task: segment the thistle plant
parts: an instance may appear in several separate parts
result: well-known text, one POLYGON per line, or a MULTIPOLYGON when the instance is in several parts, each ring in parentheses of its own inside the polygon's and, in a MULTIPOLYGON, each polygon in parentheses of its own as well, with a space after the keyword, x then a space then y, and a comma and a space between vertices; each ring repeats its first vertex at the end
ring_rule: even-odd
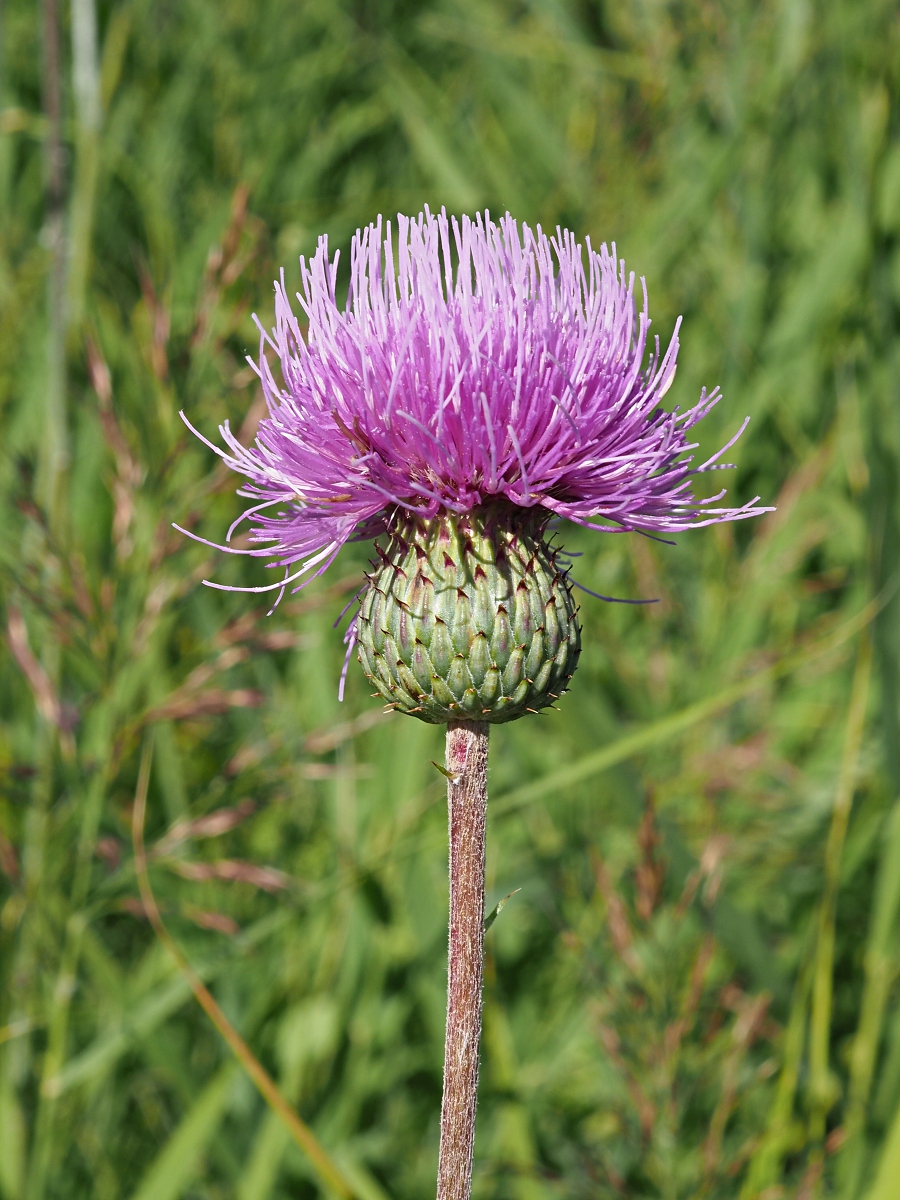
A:
POLYGON ((377 555, 345 637, 347 652, 340 690, 354 649, 370 682, 392 709, 447 727, 450 887, 448 1002, 437 1200, 463 1200, 470 1196, 481 1020, 488 728, 550 706, 569 688, 582 646, 569 561, 549 533, 562 520, 607 533, 636 532, 650 536, 759 515, 758 497, 738 508, 721 507, 724 491, 698 499, 693 477, 728 466, 720 461, 745 425, 712 457, 695 466, 691 430, 721 398, 717 388, 683 411, 661 407, 676 371, 678 326, 663 353, 657 338, 650 346, 646 289, 640 309, 635 302, 634 279, 605 244, 597 251, 560 229, 553 238, 507 217, 452 220, 426 211, 415 219, 398 217, 397 236, 380 219, 352 239, 349 302, 341 309, 336 298, 338 260, 323 238, 310 262, 300 258, 302 289, 297 298, 308 325, 305 337, 282 278, 275 288, 275 328, 262 329, 257 370, 268 408, 252 446, 245 447, 224 424, 220 431, 226 448, 206 443, 247 480, 238 493, 252 502, 229 532, 250 521, 249 546, 220 548, 265 559, 282 574, 275 582, 234 590, 275 593, 275 601, 327 570, 347 541, 374 539, 377 555), (267 347, 280 362, 280 381, 265 354, 267 347))

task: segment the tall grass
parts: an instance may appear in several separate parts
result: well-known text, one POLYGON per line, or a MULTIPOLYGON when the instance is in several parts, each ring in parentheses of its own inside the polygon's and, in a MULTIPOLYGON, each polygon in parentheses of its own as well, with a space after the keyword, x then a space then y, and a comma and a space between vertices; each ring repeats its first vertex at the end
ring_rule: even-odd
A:
POLYGON ((446 845, 438 730, 381 713, 352 669, 345 704, 336 702, 342 647, 330 625, 355 588, 365 548, 269 616, 199 581, 260 582, 259 569, 207 552, 170 529, 174 519, 216 540, 237 512, 233 481, 182 428, 179 407, 209 436, 226 417, 250 438, 261 407, 244 357, 272 312, 271 279, 326 232, 337 246, 379 212, 489 208, 615 242, 646 283, 661 338, 685 315, 675 404, 722 383, 708 444, 750 414, 732 487, 778 504, 763 522, 684 535, 677 546, 564 530, 583 583, 607 594, 661 597, 640 610, 584 599, 585 655, 562 713, 502 728, 493 750, 488 906, 519 888, 488 933, 483 1081, 475 1182, 477 1196, 890 1200, 900 1168, 900 889, 900 494, 900 24, 886 0, 565 0, 425 2, 75 0, 67 7, 8 0, 0 10, 0 575, 6 627, 0 697, 0 1191, 3 1199, 329 1196, 322 1172, 258 1095, 151 926, 138 887, 130 834, 141 760, 150 765, 145 832, 149 877, 162 919, 188 962, 359 1200, 426 1196, 434 1183, 443 1027, 446 845))

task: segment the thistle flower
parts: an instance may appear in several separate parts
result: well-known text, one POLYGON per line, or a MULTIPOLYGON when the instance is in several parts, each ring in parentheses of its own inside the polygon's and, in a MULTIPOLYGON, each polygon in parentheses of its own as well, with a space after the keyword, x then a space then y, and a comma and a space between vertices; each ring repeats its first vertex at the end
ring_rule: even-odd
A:
POLYGON ((678 325, 664 354, 657 338, 649 350, 646 288, 640 310, 635 303, 634 279, 605 244, 597 251, 560 229, 553 238, 507 217, 452 220, 426 211, 414 220, 399 216, 397 241, 380 219, 352 239, 349 301, 344 310, 336 303, 337 253, 331 260, 324 237, 310 263, 301 258, 302 292, 297 298, 309 325, 305 339, 282 280, 276 285, 275 330, 263 333, 257 370, 269 410, 251 447, 242 446, 226 423, 220 429, 227 450, 208 444, 249 481, 238 492, 253 502, 228 532, 250 519, 253 548, 235 552, 267 557, 284 573, 276 583, 238 590, 283 594, 327 570, 346 541, 387 535, 388 546, 347 635, 350 649, 359 637, 363 664, 379 691, 396 706, 432 721, 467 718, 504 721, 552 702, 574 671, 580 642, 566 565, 543 537, 549 520, 559 517, 606 533, 636 530, 653 535, 759 515, 758 498, 738 508, 720 507, 724 492, 699 500, 692 491, 693 476, 724 467, 721 458, 745 427, 711 458, 694 466, 692 429, 720 399, 716 388, 683 412, 660 407, 677 369, 678 325), (267 345, 280 360, 280 382, 265 355, 267 345))
POLYGON ((695 467, 691 431, 720 398, 717 388, 684 412, 661 408, 676 368, 677 328, 664 354, 657 339, 648 352, 647 294, 637 309, 633 282, 611 248, 581 247, 567 230, 550 239, 507 216, 497 225, 488 216, 450 221, 427 210, 415 220, 399 217, 397 243, 380 220, 352 239, 350 297, 344 311, 336 303, 337 264, 323 239, 310 263, 301 258, 305 339, 281 281, 276 287, 276 326, 270 335, 263 331, 257 370, 269 410, 252 447, 244 447, 224 424, 225 451, 206 443, 248 481, 239 492, 253 503, 229 531, 250 519, 252 549, 231 551, 270 558, 284 574, 276 583, 238 590, 283 594, 325 571, 348 540, 385 537, 346 639, 380 694, 403 712, 447 725, 450 885, 447 1026, 437 1200, 470 1200, 481 1019, 488 734, 490 725, 550 705, 570 682, 580 651, 580 633, 567 562, 545 535, 555 517, 607 532, 638 530, 651 535, 759 515, 756 499, 736 509, 693 495, 693 476, 714 469, 745 426, 714 456, 695 467), (266 346, 280 359, 280 383, 266 358, 266 346))

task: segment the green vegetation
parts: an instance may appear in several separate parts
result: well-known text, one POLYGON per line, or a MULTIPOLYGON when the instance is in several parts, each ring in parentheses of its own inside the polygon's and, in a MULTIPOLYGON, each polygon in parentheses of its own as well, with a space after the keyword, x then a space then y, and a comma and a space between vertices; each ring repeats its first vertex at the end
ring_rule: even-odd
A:
POLYGON ((900 1184, 900 342, 900 24, 889 0, 180 0, 70 0, 53 60, 52 0, 6 0, 0 11, 0 584, 6 640, 0 646, 0 1187, 2 1200, 260 1200, 333 1195, 202 1012, 140 903, 130 828, 143 760, 149 876, 164 921, 196 972, 311 1130, 357 1200, 414 1200, 433 1194, 443 1034, 446 892, 441 731, 382 711, 353 667, 344 705, 336 700, 343 646, 330 625, 355 588, 365 547, 268 617, 246 597, 209 591, 200 580, 260 583, 261 568, 206 550, 170 529, 175 520, 217 541, 239 510, 234 478, 181 425, 180 408, 210 437, 225 418, 250 437, 261 408, 246 361, 272 311, 271 279, 325 233, 339 246, 379 212, 487 208, 611 241, 646 282, 661 338, 685 315, 675 404, 719 382, 726 396, 701 434, 707 447, 751 414, 729 483, 734 497, 778 502, 766 520, 681 535, 676 546, 566 530, 582 583, 608 594, 662 597, 649 609, 583 601, 585 654, 562 711, 494 731, 488 908, 519 888, 488 933, 484 1067, 475 1183, 477 1200, 658 1197, 662 1200, 892 1200, 900 1184))

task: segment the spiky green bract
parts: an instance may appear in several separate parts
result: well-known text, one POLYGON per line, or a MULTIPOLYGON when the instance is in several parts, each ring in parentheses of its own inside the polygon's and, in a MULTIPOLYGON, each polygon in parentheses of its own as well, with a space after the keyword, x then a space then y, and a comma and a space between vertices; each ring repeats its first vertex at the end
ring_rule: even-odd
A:
POLYGON ((393 527, 387 551, 377 546, 380 559, 361 603, 357 630, 360 662, 382 696, 399 710, 436 724, 461 719, 503 723, 551 705, 565 691, 576 667, 580 651, 580 628, 569 583, 544 535, 549 513, 497 503, 477 507, 462 515, 444 512, 429 520, 403 515, 393 527))

